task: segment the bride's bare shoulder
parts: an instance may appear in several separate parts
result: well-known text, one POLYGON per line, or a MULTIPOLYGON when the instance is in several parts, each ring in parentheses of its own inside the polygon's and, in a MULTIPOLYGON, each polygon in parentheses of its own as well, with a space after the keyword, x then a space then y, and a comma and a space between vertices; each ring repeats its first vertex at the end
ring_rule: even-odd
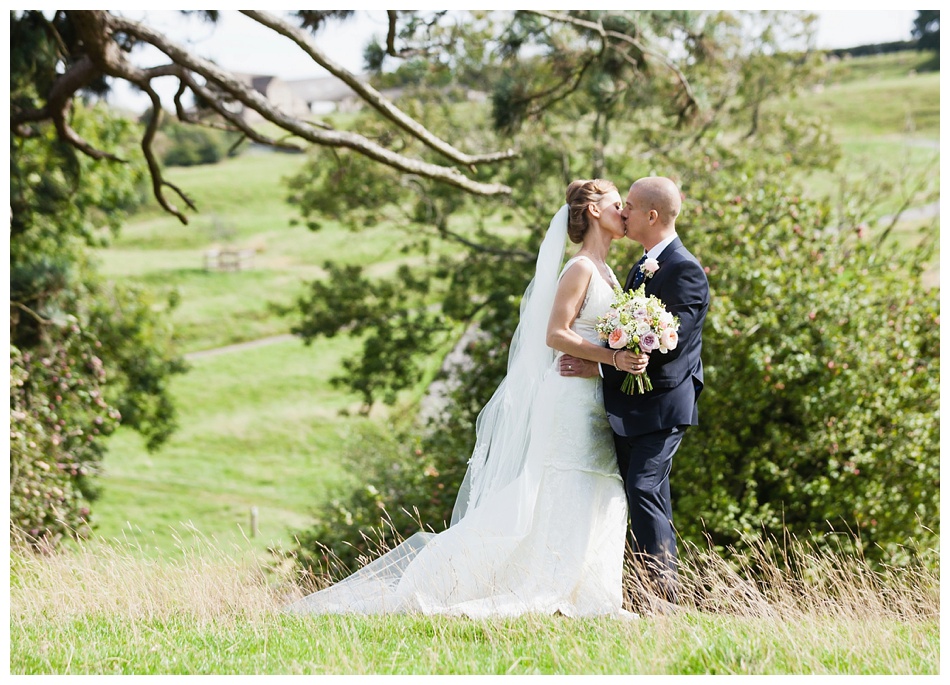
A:
POLYGON ((577 255, 568 260, 562 271, 562 278, 567 277, 588 279, 594 272, 595 266, 592 260, 584 255, 577 255))

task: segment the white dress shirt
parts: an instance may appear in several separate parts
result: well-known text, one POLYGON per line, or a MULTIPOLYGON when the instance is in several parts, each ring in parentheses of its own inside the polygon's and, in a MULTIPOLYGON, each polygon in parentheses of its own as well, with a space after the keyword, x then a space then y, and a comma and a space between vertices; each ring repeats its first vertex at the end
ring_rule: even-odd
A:
POLYGON ((676 239, 677 235, 675 231, 671 235, 646 252, 648 259, 657 259, 668 246, 676 239))

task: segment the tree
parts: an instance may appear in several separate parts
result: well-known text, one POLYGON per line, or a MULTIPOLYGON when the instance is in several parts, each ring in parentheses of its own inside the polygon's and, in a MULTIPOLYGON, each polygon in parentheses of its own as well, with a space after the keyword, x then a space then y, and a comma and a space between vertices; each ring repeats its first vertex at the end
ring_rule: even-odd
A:
MULTIPOLYGON (((120 226, 126 210, 141 202, 143 169, 110 162, 102 164, 79 154, 49 126, 35 126, 29 136, 12 136, 10 143, 10 353, 10 499, 11 533, 35 544, 53 544, 66 535, 82 535, 90 529, 92 503, 99 492, 95 481, 106 447, 105 438, 121 424, 143 433, 150 448, 158 447, 174 427, 174 410, 167 389, 168 378, 184 368, 171 348, 171 331, 165 314, 172 303, 163 303, 138 288, 105 282, 97 273, 88 249, 103 244, 120 226)), ((134 141, 132 123, 109 114, 104 107, 73 104, 70 128, 93 146, 108 146, 124 155, 134 141)), ((27 102, 42 82, 43 60, 50 57, 45 34, 39 30, 28 36, 21 33, 11 54, 11 102, 27 102)))
POLYGON ((914 22, 914 27, 912 31, 912 36, 917 42, 917 46, 918 50, 934 50, 939 54, 940 41, 939 37, 940 33, 940 14, 939 10, 919 10, 914 22))
MULTIPOLYGON (((317 229, 321 218, 332 217, 356 229, 384 214, 398 216, 409 243, 423 247, 449 240, 460 252, 403 269, 390 285, 364 282, 334 294, 339 283, 354 284, 362 272, 350 266, 326 265, 334 277, 315 283, 296 304, 302 316, 294 330, 307 340, 357 326, 366 333, 361 357, 347 364, 345 382, 362 393, 368 405, 378 398, 389 399, 419 377, 421 358, 443 343, 445 335, 457 335, 458 327, 510 306, 511 293, 523 292, 553 206, 573 178, 603 175, 607 168, 615 178, 644 176, 656 149, 690 147, 732 125, 749 126, 748 111, 782 87, 806 83, 815 63, 805 55, 744 56, 741 39, 743 28, 730 14, 577 12, 570 15, 527 11, 500 25, 476 17, 464 26, 451 25, 446 38, 427 23, 419 36, 401 34, 412 46, 409 67, 420 80, 402 96, 408 110, 437 135, 453 135, 483 147, 500 147, 517 140, 518 156, 500 165, 495 176, 513 191, 509 202, 469 195, 429 179, 401 174, 358 155, 318 149, 291 185, 291 198, 310 227, 317 229), (690 53, 679 65, 655 50, 645 36, 683 40, 690 53), (491 111, 469 105, 466 98, 476 75, 491 94, 491 111), (412 65, 435 44, 444 46, 440 60, 422 73, 412 65), (348 202, 351 197, 374 197, 372 205, 348 202), (690 85, 694 78, 702 81, 702 100, 690 85), (491 231, 500 222, 516 230, 491 231), (766 77, 777 85, 767 88, 758 86, 766 77), (488 53, 483 46, 494 44, 499 48, 488 53), (379 348, 395 352, 381 357, 379 348)), ((764 126, 756 144, 775 150, 794 144, 796 164, 828 163, 830 151, 810 121, 799 127, 764 126)), ((370 112, 354 124, 379 140, 393 136, 386 122, 370 112)), ((786 36, 774 27, 761 31, 760 43, 763 53, 786 36)), ((428 154, 419 143, 403 140, 405 153, 428 154)))
MULTIPOLYGON (((36 90, 29 96, 11 101, 11 130, 15 136, 31 136, 34 123, 52 122, 61 141, 96 159, 119 159, 114 153, 97 148, 81 137, 70 123, 70 106, 78 93, 106 91, 108 78, 126 80, 151 97, 153 114, 142 138, 142 151, 151 176, 154 195, 161 206, 187 224, 186 215, 165 196, 166 187, 176 193, 191 209, 195 209, 185 193, 165 178, 151 145, 163 117, 162 101, 151 84, 156 77, 177 77, 180 87, 174 102, 176 116, 183 122, 221 127, 261 143, 284 149, 301 149, 300 145, 267 135, 233 113, 227 104, 235 100, 301 141, 334 148, 348 148, 402 172, 432 178, 475 194, 504 195, 511 191, 502 184, 477 182, 451 164, 470 169, 513 157, 512 150, 473 155, 462 152, 425 129, 386 100, 374 89, 334 63, 315 43, 308 32, 341 12, 297 11, 299 26, 265 12, 246 10, 243 14, 297 43, 317 63, 342 80, 398 129, 437 152, 445 162, 424 162, 395 152, 360 134, 288 116, 237 77, 193 53, 146 25, 104 10, 58 10, 49 20, 40 10, 11 11, 11 50, 18 51, 38 34, 45 35, 47 55, 36 75, 36 90), (149 69, 139 69, 127 57, 135 46, 152 45, 168 57, 168 64, 149 69), (189 93, 201 106, 198 113, 186 109, 183 98, 189 93)), ((213 22, 217 12, 203 13, 213 22)))
MULTIPOLYGON (((278 148, 300 149, 305 144, 352 151, 398 171, 458 188, 474 195, 504 197, 512 193, 511 187, 490 178, 499 164, 519 156, 514 147, 476 154, 465 153, 392 103, 375 89, 332 61, 319 47, 310 34, 330 19, 345 19, 351 11, 301 10, 288 19, 258 11, 242 11, 244 15, 293 42, 317 63, 349 86, 384 122, 393 135, 383 142, 363 134, 287 115, 244 82, 141 22, 104 10, 58 10, 48 17, 40 10, 11 12, 12 49, 39 34, 45 35, 46 60, 41 60, 34 93, 11 102, 11 129, 16 136, 30 136, 33 123, 51 121, 63 142, 96 159, 117 158, 112 152, 96 148, 77 134, 70 122, 69 107, 78 93, 105 93, 111 80, 123 79, 151 97, 153 113, 141 141, 154 193, 161 206, 186 223, 186 216, 164 194, 168 188, 193 208, 184 191, 165 179, 152 146, 163 116, 162 101, 151 84, 155 78, 176 77, 180 87, 174 99, 175 116, 183 122, 222 128, 278 148), (129 60, 128 53, 144 44, 156 48, 169 59, 165 65, 140 70, 129 60), (233 113, 231 103, 236 102, 292 136, 277 139, 233 113), (419 150, 433 153, 426 159, 399 151, 404 140, 419 142, 419 150), (199 105, 193 111, 185 106, 188 95, 199 105)), ((377 65, 386 57, 415 60, 435 59, 434 70, 475 68, 468 78, 481 73, 494 42, 512 56, 534 42, 552 58, 543 86, 526 91, 509 79, 508 90, 496 88, 496 113, 512 131, 526 118, 534 118, 576 91, 590 65, 597 61, 611 64, 618 74, 622 63, 641 71, 651 62, 668 70, 674 80, 665 91, 676 93, 668 102, 681 119, 699 111, 700 104, 681 71, 650 36, 674 33, 690 54, 702 61, 713 40, 704 27, 719 21, 715 12, 710 23, 702 15, 683 12, 624 13, 620 12, 551 13, 542 11, 489 14, 474 11, 471 21, 450 17, 444 12, 391 11, 386 47, 370 46, 366 55, 377 65), (477 44, 474 35, 489 41, 477 44)), ((618 99, 611 92, 628 90, 605 69, 588 93, 602 105, 618 99)), ((604 117, 599 130, 605 131, 610 114, 602 107, 594 110, 604 117)), ((216 21, 217 11, 201 11, 206 20, 216 21)))

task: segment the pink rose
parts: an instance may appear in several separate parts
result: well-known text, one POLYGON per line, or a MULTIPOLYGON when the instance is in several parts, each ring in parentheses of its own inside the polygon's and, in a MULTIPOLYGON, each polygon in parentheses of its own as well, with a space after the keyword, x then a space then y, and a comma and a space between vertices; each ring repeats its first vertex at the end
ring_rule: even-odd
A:
POLYGON ((652 276, 659 268, 659 264, 657 260, 652 258, 648 258, 643 264, 641 268, 645 275, 648 277, 652 276))
POLYGON ((608 335, 608 346, 614 349, 622 349, 627 345, 628 339, 626 331, 621 327, 617 327, 608 335))
POLYGON ((652 332, 648 332, 640 337, 640 348, 645 352, 649 352, 656 349, 661 345, 657 335, 652 332))
POLYGON ((678 342, 678 334, 673 328, 666 328, 661 334, 661 345, 669 350, 675 349, 678 342))

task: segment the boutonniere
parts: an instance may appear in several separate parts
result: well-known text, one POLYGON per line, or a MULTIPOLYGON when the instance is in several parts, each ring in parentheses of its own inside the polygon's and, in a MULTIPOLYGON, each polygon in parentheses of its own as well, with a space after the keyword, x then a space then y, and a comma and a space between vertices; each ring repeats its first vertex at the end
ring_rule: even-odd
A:
POLYGON ((641 272, 646 279, 654 277, 653 276, 659 268, 659 262, 653 258, 648 258, 640 267, 641 272))

